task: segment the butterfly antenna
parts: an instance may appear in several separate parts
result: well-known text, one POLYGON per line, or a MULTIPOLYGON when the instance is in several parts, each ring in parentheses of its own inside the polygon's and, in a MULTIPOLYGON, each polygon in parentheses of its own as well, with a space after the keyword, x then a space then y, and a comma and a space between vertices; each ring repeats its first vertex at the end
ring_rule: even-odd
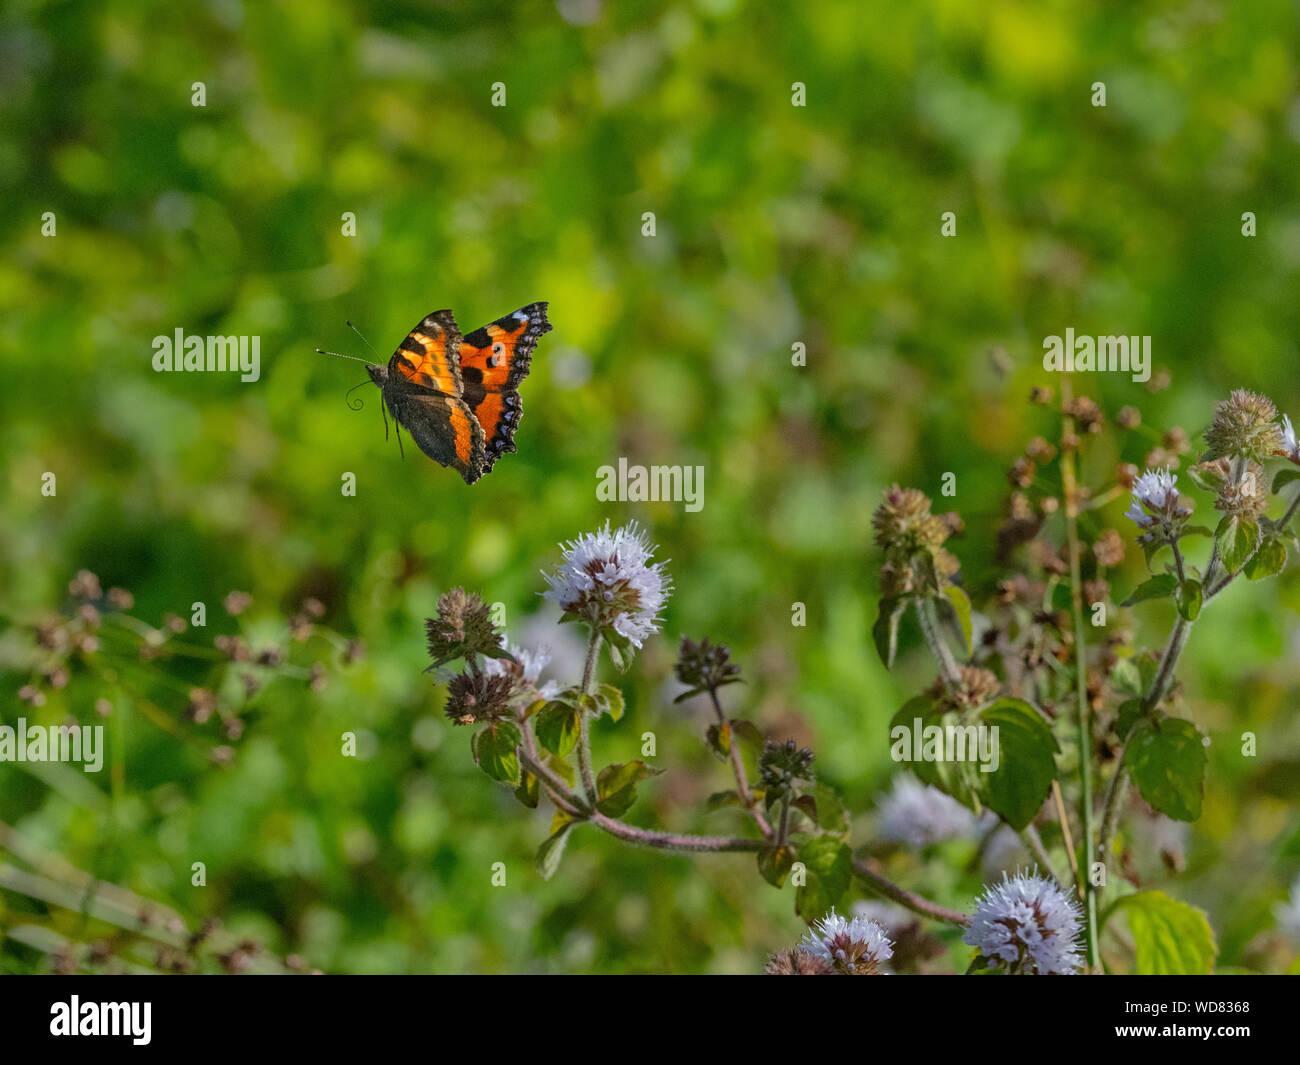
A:
POLYGON ((348 355, 324 350, 324 349, 317 348, 313 349, 318 353, 348 359, 355 361, 361 361, 369 365, 379 365, 368 359, 348 355))
POLYGON ((364 408, 364 401, 359 398, 354 402, 351 398, 352 393, 359 389, 373 383, 369 379, 349 389, 345 395, 345 401, 350 410, 358 411, 364 408))
POLYGON ((358 336, 378 358, 379 354, 370 343, 351 321, 347 321, 346 325, 355 332, 358 336))

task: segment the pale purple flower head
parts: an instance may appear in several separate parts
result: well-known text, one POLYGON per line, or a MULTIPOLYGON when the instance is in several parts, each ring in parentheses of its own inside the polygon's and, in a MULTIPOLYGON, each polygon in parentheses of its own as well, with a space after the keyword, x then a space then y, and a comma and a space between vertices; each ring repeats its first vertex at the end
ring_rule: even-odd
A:
POLYGON ((507 649, 515 661, 507 659, 485 658, 483 665, 483 672, 490 676, 495 675, 511 675, 524 684, 536 690, 541 698, 552 699, 559 691, 559 684, 552 679, 542 684, 539 680, 541 672, 549 665, 551 658, 549 650, 542 648, 531 650, 508 642, 507 649))
POLYGON ((1291 421, 1287 415, 1282 416, 1282 453, 1293 463, 1300 464, 1300 442, 1291 421))
POLYGON ((661 620, 659 615, 671 591, 671 578, 663 571, 663 563, 651 563, 655 549, 635 521, 612 531, 608 520, 603 528, 562 545, 563 557, 561 564, 544 577, 551 588, 543 595, 561 606, 567 620, 579 620, 613 633, 639 649, 647 637, 658 631, 661 620))
POLYGON ((901 774, 895 779, 891 791, 880 806, 878 836, 885 841, 905 844, 918 848, 948 839, 970 836, 974 828, 975 818, 971 811, 956 800, 935 788, 921 783, 909 774, 901 774))
POLYGON ((883 928, 874 921, 864 917, 844 918, 832 909, 825 917, 814 923, 800 944, 801 949, 821 959, 832 967, 836 973, 854 975, 879 974, 881 964, 892 957, 892 944, 883 928))
POLYGON ((1051 879, 1019 871, 1015 877, 1004 877, 1002 882, 988 886, 978 903, 962 941, 979 950, 984 959, 1014 966, 1016 971, 1041 975, 1075 974, 1083 964, 1078 945, 1082 924, 1082 910, 1078 903, 1069 898, 1051 879))
POLYGON ((1159 533, 1167 537, 1176 533, 1178 526, 1192 513, 1192 506, 1181 497, 1176 486, 1177 477, 1167 469, 1148 470, 1137 480, 1132 490, 1133 497, 1129 510, 1124 515, 1146 530, 1139 540, 1154 539, 1159 533))

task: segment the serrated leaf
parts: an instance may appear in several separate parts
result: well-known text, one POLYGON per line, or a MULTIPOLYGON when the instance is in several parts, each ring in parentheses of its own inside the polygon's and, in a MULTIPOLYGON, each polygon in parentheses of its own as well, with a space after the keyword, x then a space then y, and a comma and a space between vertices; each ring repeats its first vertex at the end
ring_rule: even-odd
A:
POLYGON ((1189 578, 1179 583, 1175 593, 1175 601, 1178 612, 1186 621, 1194 621, 1198 617, 1202 607, 1203 597, 1202 584, 1194 579, 1189 578))
POLYGON ((1255 553, 1245 565, 1244 571, 1247 578, 1253 581, 1276 575, 1284 569, 1287 558, 1287 548, 1279 537, 1271 536, 1266 538, 1255 553))
POLYGON ((878 615, 872 631, 877 652, 887 669, 891 669, 896 655, 899 622, 907 604, 907 597, 892 597, 880 600, 878 615))
POLYGON ((659 774, 661 770, 653 769, 640 760, 608 765, 597 776, 597 810, 610 817, 619 817, 632 806, 636 798, 636 784, 640 781, 659 774))
POLYGON ((757 863, 760 873, 767 882, 777 888, 781 887, 794 861, 794 851, 788 846, 770 845, 757 853, 757 863))
POLYGON ((1212 972, 1217 951, 1214 935, 1205 913, 1199 909, 1156 890, 1145 890, 1122 898, 1116 905, 1116 910, 1125 912, 1134 943, 1135 955, 1135 975, 1207 975, 1212 972))
POLYGON ((568 821, 543 842, 537 853, 535 861, 536 867, 543 880, 549 880, 557 870, 563 855, 569 834, 576 822, 568 821))
POLYGON ((796 895, 796 911, 807 923, 824 917, 830 909, 838 904, 850 885, 852 874, 852 858, 849 846, 836 837, 823 835, 812 837, 799 846, 797 858, 806 868, 806 883, 798 888, 796 895))
POLYGON ((538 741, 543 748, 555 755, 562 757, 570 753, 576 745, 580 734, 580 710, 566 702, 552 701, 536 717, 535 729, 538 741))
POLYGON ((1018 831, 1026 827, 1038 812, 1050 791, 1056 772, 1055 756, 1058 746, 1049 724, 1033 706, 1022 700, 1002 697, 979 714, 980 723, 989 728, 997 727, 998 768, 990 773, 978 773, 986 780, 983 791, 987 804, 1018 831))
POLYGON ((971 652, 972 638, 971 605, 970 599, 963 589, 955 585, 947 585, 943 590, 943 594, 947 599, 956 615, 964 640, 967 655, 971 652))
POLYGON ((501 721, 488 725, 478 733, 474 751, 478 763, 485 773, 494 779, 517 785, 521 782, 517 751, 522 738, 518 727, 510 721, 501 721))
POLYGON ((1221 561, 1228 573, 1233 574, 1239 571, 1256 547, 1260 537, 1260 529, 1258 524, 1252 521, 1241 519, 1233 515, 1225 515, 1216 531, 1216 537, 1221 561))
POLYGON ((916 718, 921 720, 921 746, 924 747, 924 730, 932 726, 945 728, 948 716, 926 696, 917 696, 907 702, 890 721, 891 755, 896 761, 906 762, 911 772, 923 783, 932 785, 974 810, 979 810, 980 802, 972 775, 967 770, 967 763, 937 761, 922 757, 922 751, 916 749, 916 718), (897 737, 896 732, 900 728, 906 730, 907 736, 897 737))
POLYGON ((1157 810, 1176 820, 1195 821, 1201 813, 1204 774, 1207 760, 1202 735, 1191 722, 1173 717, 1155 722, 1144 722, 1130 735, 1125 756, 1125 763, 1144 800, 1157 810))
POLYGON ((1148 579, 1138 586, 1121 605, 1128 607, 1147 600, 1169 596, 1175 591, 1178 583, 1176 577, 1166 573, 1156 575, 1148 579))

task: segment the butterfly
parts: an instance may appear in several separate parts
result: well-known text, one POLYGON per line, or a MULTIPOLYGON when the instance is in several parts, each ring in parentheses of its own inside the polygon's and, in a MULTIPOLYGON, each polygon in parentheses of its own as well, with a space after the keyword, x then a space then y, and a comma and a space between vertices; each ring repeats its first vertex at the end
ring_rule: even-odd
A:
POLYGON ((453 467, 471 485, 491 470, 501 454, 517 451, 513 438, 523 413, 518 387, 530 369, 531 357, 540 337, 553 328, 547 317, 547 302, 535 302, 462 336, 451 310, 437 310, 422 319, 397 348, 387 365, 366 362, 371 381, 382 390, 382 402, 400 427, 405 428, 422 452, 441 465, 453 467))

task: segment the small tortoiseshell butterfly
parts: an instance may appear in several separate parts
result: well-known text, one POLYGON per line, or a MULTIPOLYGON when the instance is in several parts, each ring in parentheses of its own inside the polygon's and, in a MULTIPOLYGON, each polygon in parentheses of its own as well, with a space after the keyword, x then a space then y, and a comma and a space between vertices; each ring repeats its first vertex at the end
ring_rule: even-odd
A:
POLYGON ((381 389, 383 404, 427 456, 442 465, 455 468, 470 485, 488 472, 503 453, 516 451, 513 438, 523 412, 518 387, 529 371, 532 353, 540 337, 553 328, 547 318, 547 302, 535 302, 462 337, 451 310, 438 310, 425 317, 400 344, 387 365, 370 363, 367 367, 372 381, 381 389))

